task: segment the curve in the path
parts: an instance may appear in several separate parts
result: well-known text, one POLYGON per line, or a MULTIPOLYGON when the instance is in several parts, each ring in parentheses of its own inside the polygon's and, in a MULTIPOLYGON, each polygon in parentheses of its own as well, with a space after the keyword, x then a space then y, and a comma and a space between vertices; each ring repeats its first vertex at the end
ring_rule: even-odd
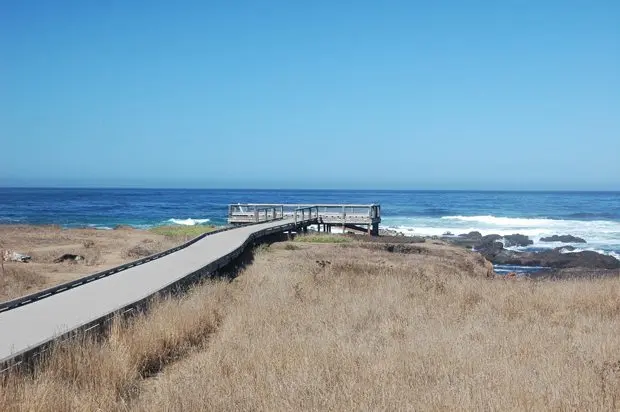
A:
POLYGON ((272 234, 295 229, 297 225, 293 220, 280 220, 254 225, 241 227, 207 236, 182 249, 146 263, 123 270, 111 276, 104 277, 91 282, 0 313, 0 370, 6 369, 37 353, 55 340, 64 338, 77 330, 89 329, 114 315, 131 309, 161 291, 173 287, 192 275, 215 271, 229 263, 244 251, 246 246, 258 238, 272 234))

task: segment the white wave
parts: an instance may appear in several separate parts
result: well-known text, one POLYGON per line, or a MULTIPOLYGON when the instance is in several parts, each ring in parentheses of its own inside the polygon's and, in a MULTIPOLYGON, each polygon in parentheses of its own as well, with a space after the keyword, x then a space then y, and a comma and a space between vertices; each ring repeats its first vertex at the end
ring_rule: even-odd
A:
POLYGON ((99 230, 113 230, 113 228, 108 226, 99 225, 95 224, 88 224, 87 227, 99 230))
POLYGON ((538 227, 554 226, 556 222, 560 222, 556 220, 540 218, 516 218, 500 217, 489 215, 485 215, 483 216, 445 216, 440 218, 443 220, 451 220, 465 222, 473 222, 493 226, 527 227, 535 226, 538 227))
POLYGON ((576 248, 572 250, 561 250, 561 253, 574 253, 586 251, 591 251, 606 255, 608 255, 620 260, 620 253, 613 251, 609 251, 601 249, 593 248, 576 248))
POLYGON ((168 222, 179 225, 191 226, 198 225, 206 223, 210 221, 210 219, 194 219, 190 218, 186 219, 181 219, 171 218, 173 219, 168 219, 167 223, 168 222))
MULTIPOLYGON (((546 249, 569 245, 581 248, 585 247, 603 251, 607 254, 620 253, 620 222, 608 220, 585 221, 573 220, 560 220, 540 218, 514 218, 483 215, 479 216, 412 217, 384 217, 382 226, 388 229, 395 230, 409 236, 441 236, 447 232, 456 235, 478 230, 482 235, 498 234, 503 236, 518 233, 528 236, 535 243, 529 247, 546 249), (540 238, 555 235, 565 235, 568 234, 586 239, 588 244, 551 242, 541 242, 540 238)), ((514 248, 519 251, 524 248, 514 248)))

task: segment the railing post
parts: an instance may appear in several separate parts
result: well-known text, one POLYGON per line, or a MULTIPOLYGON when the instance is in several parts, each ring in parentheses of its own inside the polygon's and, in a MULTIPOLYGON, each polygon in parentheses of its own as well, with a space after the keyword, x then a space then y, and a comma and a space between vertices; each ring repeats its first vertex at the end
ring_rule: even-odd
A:
POLYGON ((259 221, 258 209, 255 205, 254 207, 254 219, 256 223, 259 221))

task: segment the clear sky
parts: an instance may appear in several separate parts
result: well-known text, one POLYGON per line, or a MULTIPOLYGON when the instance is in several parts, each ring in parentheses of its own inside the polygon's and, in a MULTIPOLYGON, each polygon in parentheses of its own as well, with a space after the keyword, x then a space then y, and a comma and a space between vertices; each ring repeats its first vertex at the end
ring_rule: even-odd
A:
POLYGON ((393 1, 122 1, 0 0, 0 185, 292 188, 530 189, 620 190, 620 1, 523 0, 393 1))

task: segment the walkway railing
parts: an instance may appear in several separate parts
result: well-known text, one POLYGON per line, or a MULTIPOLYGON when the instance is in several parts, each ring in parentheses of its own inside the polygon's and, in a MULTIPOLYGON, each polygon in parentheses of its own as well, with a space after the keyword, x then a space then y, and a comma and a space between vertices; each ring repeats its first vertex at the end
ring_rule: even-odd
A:
POLYGON ((366 205, 358 204, 276 204, 230 204, 228 211, 228 223, 233 224, 253 223, 257 222, 256 213, 264 220, 266 212, 268 216, 270 211, 264 212, 266 208, 270 210, 274 213, 274 219, 279 218, 295 218, 300 208, 313 208, 317 211, 319 220, 324 223, 341 225, 344 224, 360 224, 364 225, 373 224, 377 224, 381 222, 381 206, 377 204, 368 204, 366 205), (274 207, 277 211, 273 212, 274 207))
POLYGON ((316 219, 318 219, 319 215, 318 206, 309 206, 307 207, 301 207, 296 209, 294 213, 294 219, 296 224, 302 222, 310 221, 316 219))
POLYGON ((273 220, 282 219, 284 214, 282 205, 279 207, 275 206, 271 206, 273 207, 254 208, 254 223, 262 222, 273 221, 273 220))

